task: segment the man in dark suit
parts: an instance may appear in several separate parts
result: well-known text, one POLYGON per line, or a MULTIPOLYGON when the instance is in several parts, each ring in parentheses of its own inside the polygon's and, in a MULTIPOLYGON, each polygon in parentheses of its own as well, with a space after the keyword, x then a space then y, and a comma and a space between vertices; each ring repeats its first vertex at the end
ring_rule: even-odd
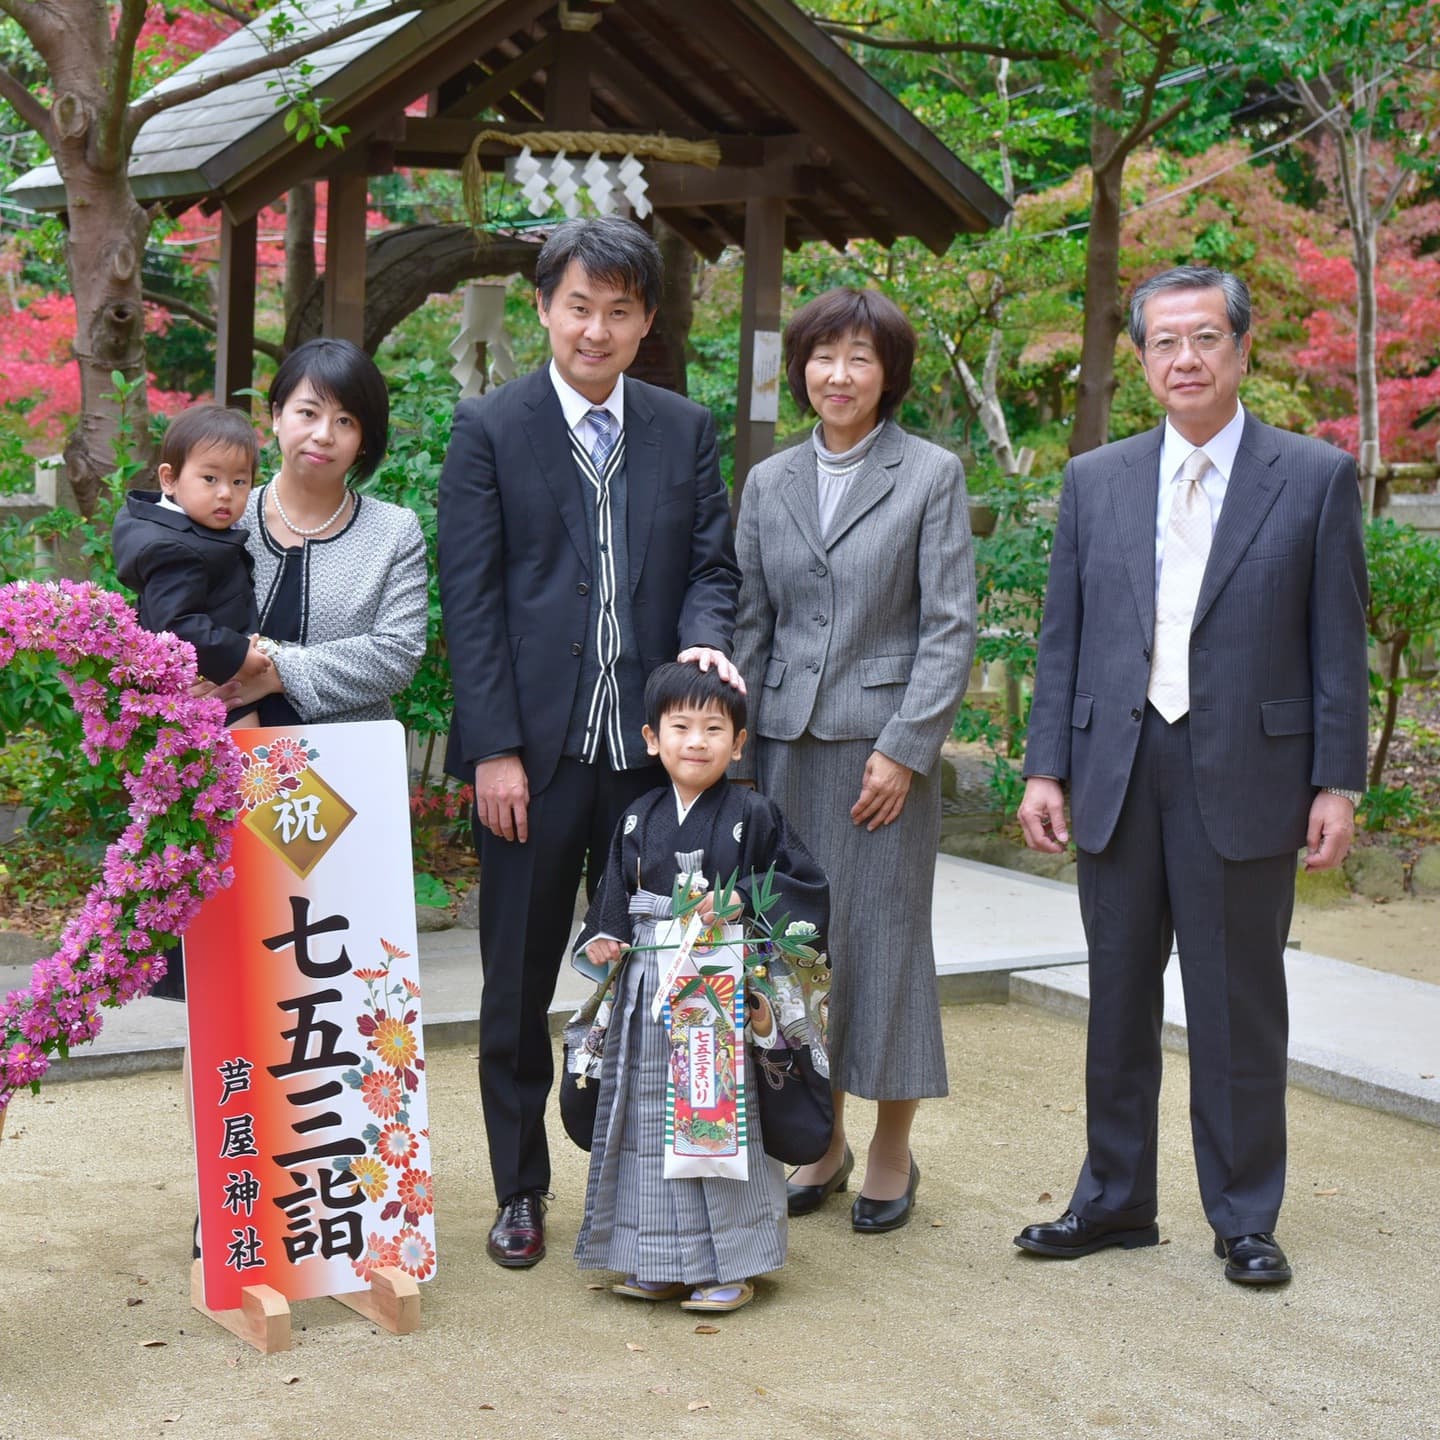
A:
POLYGON ((1244 1284, 1284 1283, 1292 1273, 1274 1232, 1284 1187, 1287 1008, 1283 953, 1293 905, 1297 849, 1313 871, 1339 865, 1350 844, 1367 751, 1366 577, 1356 469, 1351 457, 1321 442, 1259 424, 1237 400, 1251 348, 1249 291, 1233 274, 1185 266, 1146 280, 1131 297, 1130 332, 1151 390, 1167 414, 1161 427, 1073 459, 1065 475, 1040 644, 1020 818, 1029 846, 1054 853, 1067 842, 1063 787, 1070 787, 1091 993, 1086 1079, 1088 1152, 1068 1210, 1058 1221, 1027 1226, 1014 1243, 1035 1254, 1064 1258, 1157 1244, 1156 1142, 1164 968, 1177 938, 1190 1044, 1192 1130, 1201 1195, 1227 1279, 1244 1284))
POLYGON ((439 580, 456 706, 446 769, 476 786, 474 831, 481 864, 481 1092, 499 1211, 488 1241, 489 1256, 504 1267, 529 1267, 544 1257, 544 1199, 551 1177, 543 1114, 554 1074, 548 1016, 583 867, 592 893, 620 815, 635 797, 664 780, 642 743, 644 683, 661 661, 694 661, 739 685, 729 660, 738 586, 727 493, 720 474, 710 413, 681 396, 623 377, 652 323, 660 296, 661 256, 653 239, 629 220, 610 218, 563 223, 543 246, 536 265, 537 307, 553 352, 549 366, 458 407, 439 489, 439 580))

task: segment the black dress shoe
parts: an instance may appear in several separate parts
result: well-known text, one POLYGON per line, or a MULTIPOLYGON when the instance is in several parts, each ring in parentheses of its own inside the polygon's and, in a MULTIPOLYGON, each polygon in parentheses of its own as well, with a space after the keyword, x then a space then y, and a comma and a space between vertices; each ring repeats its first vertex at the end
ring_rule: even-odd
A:
POLYGON ((1224 1274, 1226 1279, 1239 1284, 1252 1285, 1283 1284, 1292 1279, 1292 1271, 1286 1256, 1272 1233, 1265 1232, 1226 1238, 1217 1237, 1214 1246, 1216 1256, 1225 1260, 1224 1274))
POLYGON ((525 1191, 510 1197, 501 1205, 487 1240, 487 1253, 494 1262, 506 1268, 526 1268, 536 1264, 545 1256, 544 1218, 545 1204, 540 1191, 525 1191))
POLYGON ((1118 1226, 1110 1222, 1084 1219, 1068 1209, 1055 1221, 1027 1225, 1013 1242, 1016 1246, 1031 1253, 1053 1258, 1077 1258, 1091 1254, 1104 1248, 1117 1246, 1127 1250, 1157 1245, 1159 1241, 1158 1225, 1154 1223, 1140 1227, 1118 1226))
POLYGON ((837 1169, 827 1181, 818 1185, 799 1185, 787 1182, 787 1208, 789 1216, 801 1216, 817 1210, 833 1193, 846 1191, 854 1163, 854 1157, 847 1143, 842 1161, 837 1169))
POLYGON ((876 1200, 861 1195, 854 1201, 851 1214, 852 1228, 856 1233, 866 1234, 883 1233, 903 1227, 910 1220, 920 1176, 919 1168, 912 1155, 907 1190, 903 1196, 887 1200, 876 1200))

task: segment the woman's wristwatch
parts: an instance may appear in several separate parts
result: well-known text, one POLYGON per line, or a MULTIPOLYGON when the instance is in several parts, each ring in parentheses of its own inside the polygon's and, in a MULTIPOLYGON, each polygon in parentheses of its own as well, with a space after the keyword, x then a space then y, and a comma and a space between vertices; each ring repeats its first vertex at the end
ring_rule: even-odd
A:
POLYGON ((259 636, 255 642, 256 648, 274 664, 283 649, 281 643, 264 636, 259 636))

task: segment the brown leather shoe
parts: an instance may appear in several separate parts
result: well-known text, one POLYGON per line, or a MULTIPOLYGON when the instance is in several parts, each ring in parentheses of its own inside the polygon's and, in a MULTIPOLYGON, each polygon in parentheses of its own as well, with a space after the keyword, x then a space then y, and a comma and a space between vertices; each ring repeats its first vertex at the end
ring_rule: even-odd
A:
POLYGON ((524 1191, 510 1197, 500 1206, 487 1240, 487 1253, 494 1262, 505 1268, 529 1268, 545 1257, 544 1217, 545 1201, 540 1191, 524 1191))

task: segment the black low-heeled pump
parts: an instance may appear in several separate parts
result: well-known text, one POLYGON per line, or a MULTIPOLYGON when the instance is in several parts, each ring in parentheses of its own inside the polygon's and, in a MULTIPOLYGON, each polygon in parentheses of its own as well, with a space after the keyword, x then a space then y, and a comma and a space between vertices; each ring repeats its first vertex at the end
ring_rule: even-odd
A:
POLYGON ((909 1182, 904 1196, 886 1200, 876 1200, 860 1195, 853 1203, 851 1216, 853 1231, 863 1234, 883 1233, 900 1228, 908 1223, 911 1217, 920 1176, 919 1167, 911 1155, 909 1182))
POLYGON ((801 1216, 815 1211, 833 1194, 846 1191, 854 1165, 854 1156, 847 1143, 841 1164, 827 1182, 817 1185, 799 1185, 787 1182, 787 1209, 790 1216, 801 1216))

